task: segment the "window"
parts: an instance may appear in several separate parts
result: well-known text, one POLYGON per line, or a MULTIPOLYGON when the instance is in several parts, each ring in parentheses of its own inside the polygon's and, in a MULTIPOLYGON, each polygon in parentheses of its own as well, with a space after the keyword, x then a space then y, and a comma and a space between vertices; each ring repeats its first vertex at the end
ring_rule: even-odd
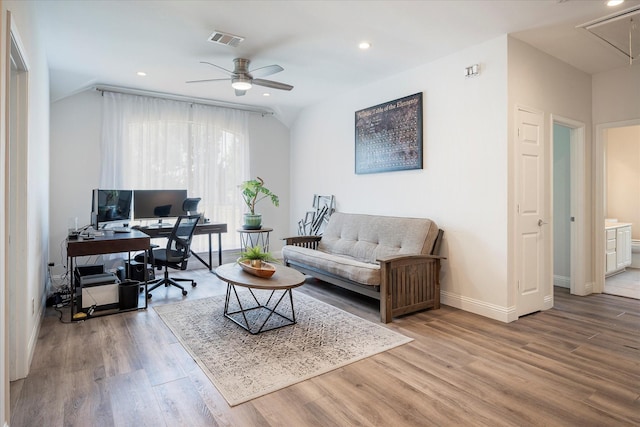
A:
MULTIPOLYGON (((210 221, 231 224, 242 224, 243 207, 237 185, 246 178, 248 167, 248 112, 231 109, 156 98, 108 92, 104 92, 104 106, 101 173, 101 187, 108 188, 155 189, 171 189, 186 188, 190 197, 202 197, 199 210, 210 221)), ((239 248, 240 244, 236 233, 224 233, 223 238, 223 248, 239 248)), ((197 252, 208 250, 207 236, 195 236, 193 247, 197 252)))

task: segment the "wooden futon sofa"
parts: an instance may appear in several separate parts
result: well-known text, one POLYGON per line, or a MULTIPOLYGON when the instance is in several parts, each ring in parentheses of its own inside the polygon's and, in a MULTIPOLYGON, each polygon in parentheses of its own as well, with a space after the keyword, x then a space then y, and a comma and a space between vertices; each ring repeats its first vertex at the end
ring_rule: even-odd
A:
POLYGON ((440 289, 439 278, 441 258, 438 254, 443 233, 434 222, 428 219, 355 214, 335 212, 331 216, 322 236, 296 236, 286 238, 282 252, 285 265, 327 282, 380 300, 381 322, 388 323, 396 316, 431 308, 436 309, 440 307, 440 289))

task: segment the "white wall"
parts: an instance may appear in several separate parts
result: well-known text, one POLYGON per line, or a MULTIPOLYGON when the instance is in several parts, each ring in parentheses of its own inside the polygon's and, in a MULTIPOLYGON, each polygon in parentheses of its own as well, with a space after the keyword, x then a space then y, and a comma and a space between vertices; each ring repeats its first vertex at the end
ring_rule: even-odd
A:
POLYGON ((503 36, 395 76, 353 91, 302 111, 291 129, 291 233, 295 235, 297 222, 311 206, 314 193, 336 195, 337 211, 432 218, 445 231, 442 255, 447 256, 441 276, 443 303, 502 320, 507 318, 507 123, 507 37, 503 36), (420 170, 361 175, 354 174, 354 111, 423 91, 423 136, 424 168, 420 170), (464 68, 476 63, 481 63, 481 75, 474 78, 464 78, 464 68))
MULTIPOLYGON (((48 69, 44 52, 38 41, 38 29, 33 19, 32 4, 27 2, 13 1, 4 1, 3 6, 3 27, 5 22, 4 10, 11 11, 13 21, 23 49, 29 69, 28 76, 28 128, 26 153, 28 158, 26 170, 18 171, 18 176, 26 189, 26 211, 18 218, 19 228, 24 227, 27 236, 15 236, 26 240, 25 253, 20 255, 25 261, 28 267, 24 273, 26 280, 11 284, 12 303, 9 309, 10 325, 18 339, 9 343, 13 345, 17 342, 18 346, 9 349, 15 360, 12 375, 13 379, 21 378, 27 375, 37 338, 45 301, 46 267, 48 256, 48 246, 49 230, 48 213, 49 195, 47 178, 49 174, 49 96, 48 69)), ((1 54, 6 55, 5 45, 3 42, 1 54)))
POLYGON ((592 95, 593 99, 593 110, 592 112, 594 125, 638 119, 640 119, 640 63, 636 62, 634 66, 627 66, 614 70, 593 75, 592 95))
MULTIPOLYGON (((291 203, 291 199, 289 191, 290 175, 290 141, 289 128, 273 117, 263 117, 252 113, 249 125, 251 150, 250 167, 252 177, 260 177, 264 179, 266 187, 279 196, 279 207, 274 207, 268 198, 256 204, 256 212, 263 214, 263 226, 273 228, 270 238, 270 250, 277 253, 283 246, 282 238, 289 236, 288 231, 293 220, 289 215, 291 203)), ((234 233, 240 224, 229 224, 229 232, 234 233)))
MULTIPOLYGON (((295 232, 295 224, 309 208, 314 193, 336 195, 338 211, 393 215, 430 217, 445 231, 443 254, 449 258, 443 263, 442 282, 442 303, 504 321, 512 321, 516 300, 512 231, 514 190, 512 161, 513 119, 516 104, 545 112, 545 144, 550 154, 551 114, 585 124, 586 166, 591 163, 591 77, 584 73, 515 39, 503 36, 371 85, 353 91, 330 101, 303 110, 292 128, 291 232, 295 232), (354 175, 354 113, 358 110, 418 92, 424 92, 424 170, 364 175, 354 175), (464 67, 480 62, 481 75, 467 80, 462 74, 464 67)), ((587 211, 583 222, 590 229, 581 230, 589 247, 593 244, 591 211, 587 211)), ((553 303, 550 256, 545 300, 548 307, 553 303)), ((591 204, 591 175, 588 171, 584 180, 586 205, 591 204)), ((583 260, 587 280, 592 280, 590 251, 583 260)), ((550 207, 552 190, 548 181, 546 191, 550 207)), ((545 175, 551 176, 550 162, 545 175)))
MULTIPOLYGON (((584 239, 584 243, 587 248, 593 248, 594 243, 593 220, 593 212, 589 208, 592 204, 592 175, 590 166, 592 161, 591 110, 592 106, 591 95, 591 76, 534 48, 526 43, 510 37, 508 53, 509 59, 509 133, 511 142, 509 158, 513 158, 513 148, 515 143, 514 118, 517 105, 533 108, 544 113, 544 124, 545 128, 543 138, 546 154, 551 156, 552 150, 551 132, 553 121, 552 116, 559 116, 585 125, 585 154, 584 200, 586 211, 583 218, 579 219, 583 229, 576 230, 584 239)), ((593 281, 592 258, 592 250, 587 250, 581 262, 581 273, 577 275, 584 278, 582 287, 590 287, 593 281)), ((547 267, 544 282, 548 284, 545 290, 545 298, 550 308, 553 300, 552 259, 550 255, 545 261, 547 267)), ((553 221, 551 206, 552 182, 548 179, 545 186, 546 201, 549 209, 545 216, 553 221)), ((509 286, 509 300, 515 303, 516 286, 509 286)), ((515 200, 514 178, 509 178, 511 199, 515 200)), ((552 170, 551 157, 544 172, 546 177, 551 177, 552 170)), ((515 284, 514 267, 510 265, 510 282, 515 284)), ((510 162, 510 177, 513 173, 513 162, 510 162)), ((508 208, 513 211, 515 204, 511 203, 508 208)), ((512 225, 509 232, 513 234, 512 225)))
POLYGON ((51 205, 50 210, 51 237, 49 242, 51 259, 56 264, 55 273, 60 274, 62 266, 66 265, 66 252, 64 246, 70 219, 77 217, 79 226, 90 224, 91 202, 91 191, 98 186, 100 175, 100 145, 102 110, 102 98, 98 92, 86 91, 52 104, 51 113, 50 181, 49 179, 51 205))
MULTIPOLYGON (((90 224, 91 198, 91 190, 98 187, 100 174, 100 149, 102 114, 102 99, 100 91, 88 90, 56 102, 51 105, 51 207, 50 212, 52 228, 50 247, 52 258, 57 264, 66 264, 65 253, 60 249, 65 240, 70 218, 78 217, 79 225, 90 224)), ((272 250, 278 250, 282 245, 278 237, 284 236, 289 226, 288 214, 289 210, 289 138, 288 129, 274 117, 251 113, 249 122, 251 159, 250 160, 251 176, 260 176, 265 179, 270 189, 280 196, 281 202, 280 208, 276 208, 264 201, 258 206, 263 216, 263 224, 275 229, 271 236, 272 250)), ((231 235, 237 237, 236 229, 242 224, 228 224, 228 232, 223 241, 223 250, 237 249, 229 245, 231 235)), ((61 274, 61 270, 57 267, 53 274, 61 274)))

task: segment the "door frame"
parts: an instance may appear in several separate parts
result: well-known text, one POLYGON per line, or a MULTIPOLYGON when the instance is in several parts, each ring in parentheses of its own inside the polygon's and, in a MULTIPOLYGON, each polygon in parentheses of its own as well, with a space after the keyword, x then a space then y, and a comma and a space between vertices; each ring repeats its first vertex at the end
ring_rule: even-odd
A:
POLYGON ((28 212, 28 159, 29 63, 25 54, 26 51, 11 13, 7 11, 7 39, 6 94, 6 124, 5 169, 4 174, 5 230, 6 236, 4 261, 6 266, 4 279, 8 305, 6 315, 8 319, 8 345, 9 381, 27 377, 33 353, 29 351, 32 335, 28 331, 29 324, 27 320, 36 313, 36 302, 33 297, 29 305, 28 286, 18 286, 17 283, 28 283, 28 271, 27 258, 29 236, 26 218, 23 213, 28 212))
MULTIPOLYGON (((550 138, 551 144, 555 144, 553 125, 558 124, 570 129, 570 151, 571 185, 570 206, 571 214, 574 219, 571 223, 570 234, 570 293, 577 295, 587 295, 593 292, 592 283, 586 283, 585 258, 586 213, 585 202, 585 177, 586 155, 585 142, 586 124, 578 121, 557 115, 551 114, 550 119, 551 123, 550 130, 551 134, 550 138)), ((550 167, 551 197, 551 212, 553 212, 553 196, 554 184, 553 167, 550 167)), ((551 215, 551 223, 552 241, 556 238, 553 234, 555 218, 551 215)), ((550 150, 549 164, 553 166, 553 150, 550 150)), ((553 272, 553 255, 551 259, 553 272)), ((553 251, 553 244, 551 250, 553 251)))
POLYGON ((605 176, 606 172, 605 165, 605 151, 607 140, 605 133, 608 129, 623 127, 640 126, 640 118, 629 120, 604 123, 596 125, 594 165, 595 178, 594 199, 594 227, 595 241, 593 257, 594 263, 594 281, 593 292, 600 293, 604 292, 605 276, 605 235, 604 231, 605 209, 605 176))
MULTIPOLYGON (((0 215, 0 271, 5 273, 0 273, 0 396, 0 424, 9 425, 10 417, 10 402, 9 359, 8 338, 9 334, 8 319, 8 285, 6 281, 6 245, 7 240, 6 231, 6 210, 1 210, 0 215)), ((6 160, 5 156, 7 131, 6 126, 7 106, 8 68, 7 62, 9 54, 6 50, 6 38, 9 33, 4 24, 10 24, 9 11, 5 19, 4 7, 1 0, 0 1, 0 119, 0 143, 0 199, 5 201, 5 182, 6 160)))

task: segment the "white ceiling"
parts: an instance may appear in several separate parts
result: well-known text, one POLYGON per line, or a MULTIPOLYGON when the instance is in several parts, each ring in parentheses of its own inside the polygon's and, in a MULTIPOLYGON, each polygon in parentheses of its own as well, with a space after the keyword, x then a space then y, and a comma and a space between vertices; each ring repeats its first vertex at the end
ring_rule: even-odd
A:
POLYGON ((615 8, 606 7, 604 0, 376 1, 78 1, 32 1, 37 15, 37 27, 46 50, 50 68, 52 102, 98 84, 105 84, 270 108, 286 123, 290 123, 300 109, 340 93, 426 63, 456 51, 508 33, 591 74, 628 65, 628 59, 576 26, 640 5, 640 0, 629 0, 615 8), (236 56, 252 60, 250 69, 275 64, 282 65, 284 71, 266 78, 294 85, 292 92, 253 87, 244 97, 236 97, 228 82, 184 83, 188 80, 226 77, 223 73, 199 61, 211 62, 231 70, 236 56), (246 38, 238 47, 221 46, 206 40, 215 29, 246 38), (364 39, 372 43, 370 51, 360 51, 356 46, 364 39), (136 71, 146 71, 147 77, 137 77, 136 71), (268 91, 271 97, 261 96, 268 91))

